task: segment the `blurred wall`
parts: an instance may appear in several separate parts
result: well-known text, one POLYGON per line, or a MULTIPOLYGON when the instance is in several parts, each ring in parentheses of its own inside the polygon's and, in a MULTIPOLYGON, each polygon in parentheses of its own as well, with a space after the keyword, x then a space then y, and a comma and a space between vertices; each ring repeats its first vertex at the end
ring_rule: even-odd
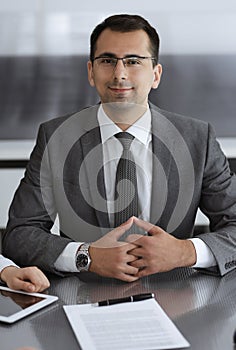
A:
POLYGON ((121 0, 117 1, 103 0, 97 1, 93 0, 88 2, 75 0, 22 0, 18 1, 12 0, 0 0, 0 13, 5 15, 1 16, 0 27, 0 36, 1 41, 0 54, 16 54, 29 53, 43 54, 62 53, 66 54, 77 53, 82 54, 88 52, 88 36, 95 25, 108 15, 116 13, 134 13, 143 15, 159 30, 162 41, 161 50, 163 54, 187 54, 236 53, 236 0, 200 0, 196 1, 182 0, 165 0, 127 1, 121 0), (4 31, 7 22, 12 29, 9 31, 4 31))

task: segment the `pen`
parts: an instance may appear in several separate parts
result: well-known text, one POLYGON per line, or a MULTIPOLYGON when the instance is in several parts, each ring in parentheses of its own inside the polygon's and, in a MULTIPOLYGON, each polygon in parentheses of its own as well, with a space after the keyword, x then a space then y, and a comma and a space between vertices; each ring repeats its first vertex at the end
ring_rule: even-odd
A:
POLYGON ((109 299, 101 301, 100 301, 94 305, 99 306, 105 306, 112 305, 120 303, 131 302, 142 301, 148 299, 150 299, 154 297, 154 294, 152 293, 142 293, 144 294, 139 294, 126 297, 122 298, 113 299, 109 299))

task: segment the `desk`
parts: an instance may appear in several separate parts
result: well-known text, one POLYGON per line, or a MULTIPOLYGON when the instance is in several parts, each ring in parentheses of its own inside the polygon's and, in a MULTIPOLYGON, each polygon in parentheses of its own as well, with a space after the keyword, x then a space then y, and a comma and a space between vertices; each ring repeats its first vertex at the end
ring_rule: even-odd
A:
POLYGON ((191 344, 190 350, 233 350, 232 336, 236 325, 236 270, 221 278, 202 274, 191 269, 177 269, 167 273, 158 274, 144 278, 130 284, 116 280, 104 278, 85 273, 80 278, 75 275, 64 278, 54 276, 50 277, 51 283, 49 293, 59 296, 58 302, 24 319, 13 325, 0 324, 0 332, 1 350, 11 350, 24 345, 33 346, 40 350, 76 350, 80 349, 75 337, 62 308, 63 304, 89 303, 104 299, 131 295, 148 291, 154 292, 157 300, 182 333, 191 344))

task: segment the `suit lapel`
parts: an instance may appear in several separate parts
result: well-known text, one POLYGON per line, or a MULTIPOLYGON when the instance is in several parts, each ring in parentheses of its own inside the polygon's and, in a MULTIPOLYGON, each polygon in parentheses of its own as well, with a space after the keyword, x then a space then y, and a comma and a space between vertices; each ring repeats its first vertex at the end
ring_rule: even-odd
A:
POLYGON ((150 105, 152 116, 152 141, 153 163, 152 189, 151 200, 151 205, 150 222, 159 226, 164 227, 165 225, 165 216, 163 215, 166 205, 168 198, 168 184, 172 159, 171 153, 173 146, 173 140, 168 133, 168 119, 163 116, 156 107, 151 104, 150 105))
POLYGON ((85 170, 87 182, 89 189, 91 197, 91 207, 94 208, 94 212, 96 216, 98 221, 98 225, 102 228, 106 228, 110 226, 109 221, 106 198, 106 194, 104 176, 103 160, 103 156, 100 131, 97 119, 97 114, 98 106, 87 109, 85 115, 83 119, 84 123, 83 127, 85 132, 81 138, 81 146, 83 154, 83 166, 85 170))

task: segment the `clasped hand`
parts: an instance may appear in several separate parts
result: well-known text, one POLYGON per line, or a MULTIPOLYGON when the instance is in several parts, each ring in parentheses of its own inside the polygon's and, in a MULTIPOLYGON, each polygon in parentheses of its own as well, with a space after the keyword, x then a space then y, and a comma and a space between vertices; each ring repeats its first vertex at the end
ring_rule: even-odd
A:
POLYGON ((106 277, 112 277, 129 282, 133 282, 141 277, 160 272, 168 271, 177 267, 190 266, 196 263, 196 254, 194 246, 192 242, 188 240, 180 240, 169 234, 159 227, 139 219, 135 217, 131 217, 128 221, 110 232, 97 241, 91 244, 90 251, 92 262, 90 266, 90 271, 106 277), (130 234, 125 241, 117 241, 125 232, 130 229, 133 224, 149 234, 148 235, 130 234))

